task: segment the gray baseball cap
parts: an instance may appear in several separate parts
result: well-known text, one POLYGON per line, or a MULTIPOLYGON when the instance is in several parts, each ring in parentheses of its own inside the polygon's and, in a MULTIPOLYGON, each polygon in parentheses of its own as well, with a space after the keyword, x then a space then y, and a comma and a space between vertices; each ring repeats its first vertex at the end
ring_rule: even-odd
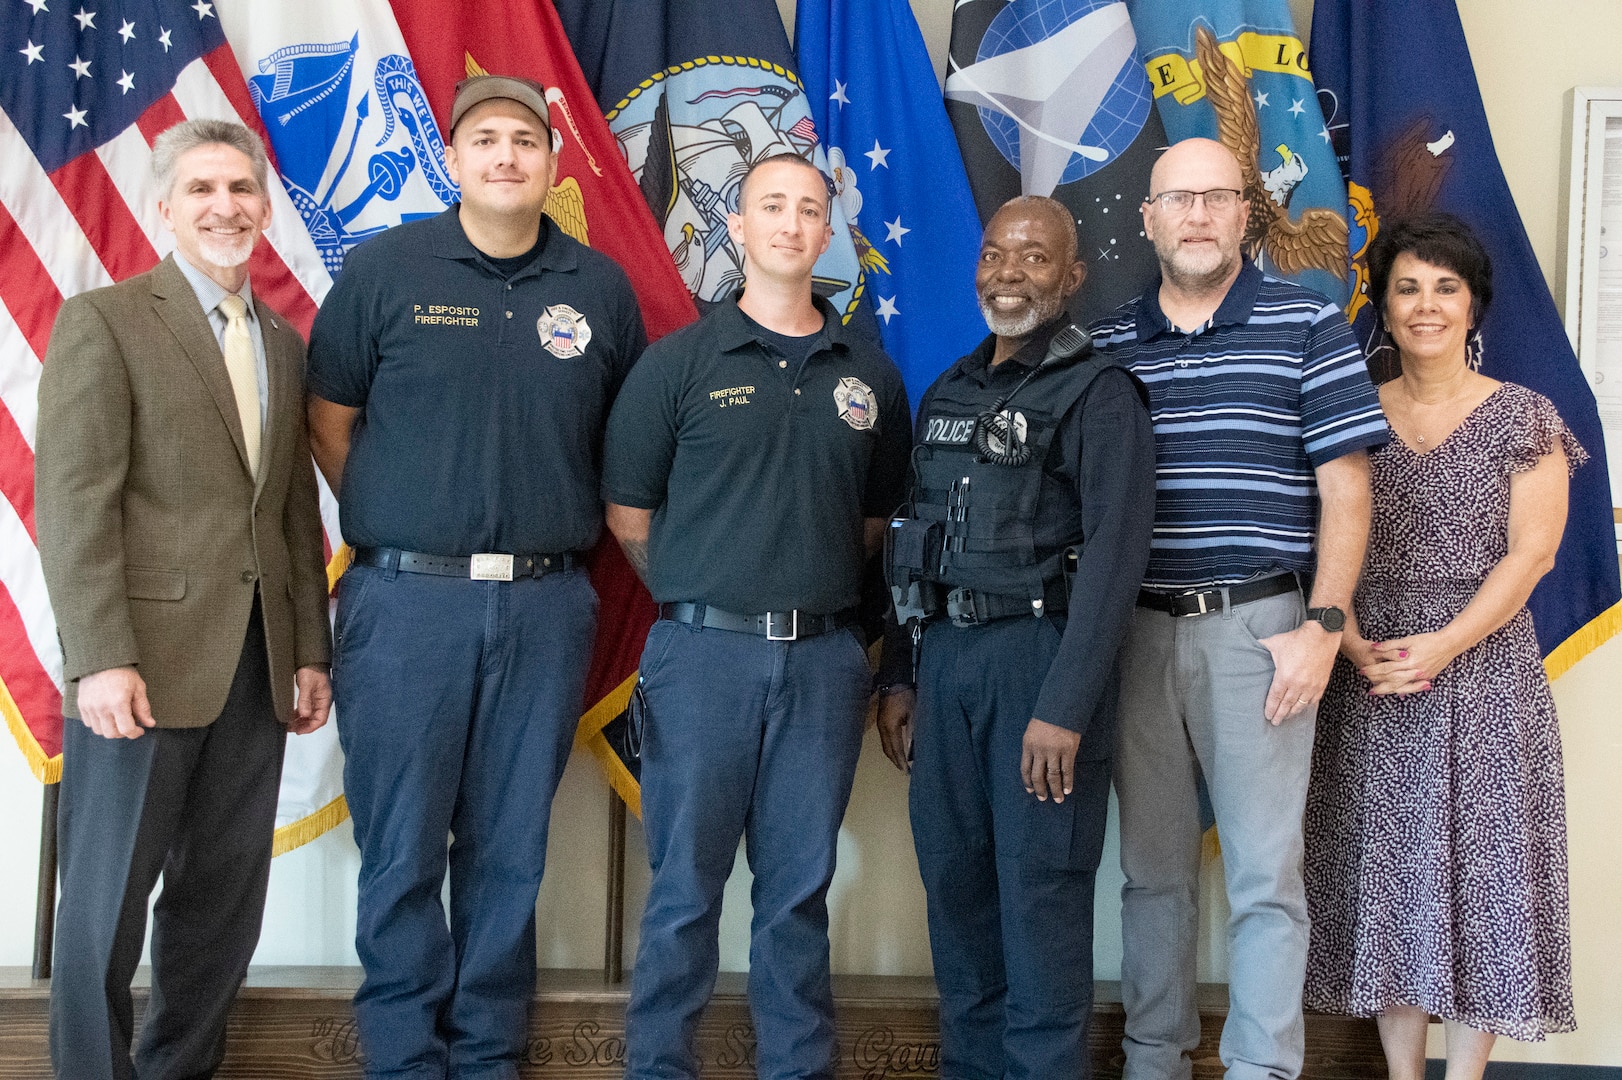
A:
POLYGON ((503 98, 515 101, 533 112, 546 128, 549 136, 552 132, 549 107, 546 98, 546 87, 538 82, 522 77, 483 75, 462 80, 457 84, 450 120, 450 129, 452 133, 462 117, 475 105, 490 99, 503 98))

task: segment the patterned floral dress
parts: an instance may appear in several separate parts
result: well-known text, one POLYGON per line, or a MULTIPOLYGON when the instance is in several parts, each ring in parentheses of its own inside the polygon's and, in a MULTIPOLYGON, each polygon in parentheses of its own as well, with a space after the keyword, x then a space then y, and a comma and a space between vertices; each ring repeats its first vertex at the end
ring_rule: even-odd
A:
MULTIPOLYGON (((1478 1029, 1526 1041, 1573 1029, 1563 775, 1558 723, 1529 613, 1525 608, 1434 677, 1432 690, 1402 697, 1368 695, 1366 681, 1340 657, 1320 707, 1305 825, 1305 878, 1312 923, 1304 1004, 1311 1010, 1370 1017, 1396 1005, 1412 1005, 1478 1029)), ((1440 629, 1463 609, 1506 551, 1511 479, 1561 444, 1573 470, 1587 457, 1547 399, 1518 385, 1500 385, 1444 442, 1418 455, 1397 437, 1371 453, 1374 505, 1367 565, 1354 602, 1361 633, 1372 642, 1440 629)))

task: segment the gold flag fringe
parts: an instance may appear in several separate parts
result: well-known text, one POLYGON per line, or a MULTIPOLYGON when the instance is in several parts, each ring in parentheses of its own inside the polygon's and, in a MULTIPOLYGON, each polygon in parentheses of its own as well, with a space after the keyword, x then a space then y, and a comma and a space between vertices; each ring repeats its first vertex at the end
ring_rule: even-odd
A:
POLYGON ((1204 831, 1202 839, 1202 865, 1208 866, 1220 860, 1221 856, 1221 845, 1217 827, 1214 824, 1204 831))
POLYGON ((606 779, 633 814, 640 818, 640 787, 601 732, 604 727, 625 710, 640 672, 634 671, 583 715, 577 728, 575 746, 587 749, 596 757, 606 779))
POLYGON ((54 784, 61 780, 62 758, 60 753, 51 758, 47 756, 24 720, 20 710, 2 678, 0 678, 0 714, 4 715, 7 726, 24 756, 33 775, 43 784, 54 784))
POLYGON ((272 857, 283 855, 316 839, 348 818, 349 814, 345 797, 341 794, 325 806, 311 814, 274 830, 272 857))
POLYGON ((334 553, 327 566, 327 576, 329 587, 329 596, 335 590, 339 580, 354 558, 352 550, 346 542, 340 546, 334 553))
POLYGON ((1608 640, 1622 631, 1622 602, 1618 602, 1587 623, 1566 639, 1545 658, 1544 664, 1547 678, 1552 682, 1562 676, 1586 656, 1608 640))

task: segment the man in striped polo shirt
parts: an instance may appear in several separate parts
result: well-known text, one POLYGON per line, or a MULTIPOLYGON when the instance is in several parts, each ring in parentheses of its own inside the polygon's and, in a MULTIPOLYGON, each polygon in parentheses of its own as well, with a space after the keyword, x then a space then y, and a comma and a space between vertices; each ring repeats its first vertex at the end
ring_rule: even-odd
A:
POLYGON ((1123 889, 1123 985, 1127 1080, 1187 1080, 1200 1033, 1195 1001, 1197 891, 1201 844, 1198 778, 1203 775, 1222 840, 1228 897, 1230 1006, 1220 1051, 1229 1078, 1297 1077, 1305 1055, 1301 995, 1309 930, 1301 876, 1303 816, 1318 699, 1327 682, 1365 550, 1371 504, 1366 448, 1385 442, 1387 430, 1360 351, 1341 310, 1317 294, 1265 275, 1241 253, 1250 211, 1239 162, 1220 142, 1191 138, 1169 148, 1154 168, 1142 220, 1161 263, 1162 281, 1092 329, 1095 340, 1142 379, 1149 391, 1156 446, 1157 506, 1149 567, 1125 649, 1115 781, 1120 806, 1123 889))

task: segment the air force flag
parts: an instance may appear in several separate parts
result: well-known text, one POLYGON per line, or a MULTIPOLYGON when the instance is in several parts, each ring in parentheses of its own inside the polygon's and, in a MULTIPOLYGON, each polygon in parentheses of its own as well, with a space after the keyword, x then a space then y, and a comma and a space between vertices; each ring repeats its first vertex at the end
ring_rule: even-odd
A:
POLYGON ((974 201, 920 31, 906 0, 801 0, 797 10, 796 45, 801 73, 817 130, 826 146, 837 195, 863 261, 885 348, 901 369, 914 407, 935 377, 986 335, 973 284, 980 240, 974 201))

